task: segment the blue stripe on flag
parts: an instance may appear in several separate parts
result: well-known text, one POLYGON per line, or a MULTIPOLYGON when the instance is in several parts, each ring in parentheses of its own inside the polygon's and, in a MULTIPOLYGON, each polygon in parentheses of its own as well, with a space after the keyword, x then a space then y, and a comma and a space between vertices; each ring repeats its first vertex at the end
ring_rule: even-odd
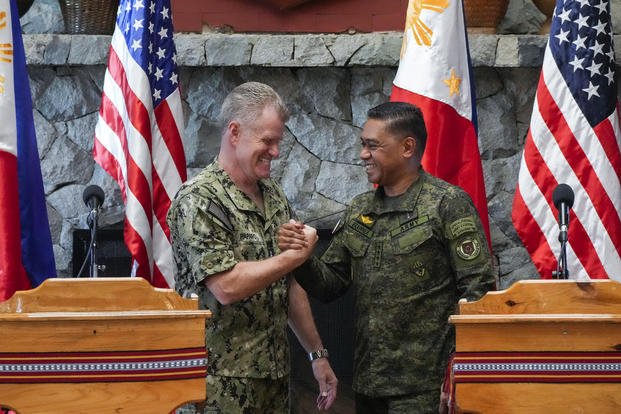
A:
POLYGON ((17 153, 19 197, 21 229, 22 263, 34 288, 47 278, 56 276, 55 264, 47 212, 35 132, 30 90, 24 50, 18 13, 15 1, 11 0, 11 11, 14 59, 13 63, 17 132, 17 153))

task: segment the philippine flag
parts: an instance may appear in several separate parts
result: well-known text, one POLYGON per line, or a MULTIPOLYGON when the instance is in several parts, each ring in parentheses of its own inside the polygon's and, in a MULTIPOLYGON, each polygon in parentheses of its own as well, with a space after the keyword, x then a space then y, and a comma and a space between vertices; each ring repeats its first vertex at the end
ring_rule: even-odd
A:
POLYGON ((25 290, 39 285, 44 279, 56 276, 55 265, 36 140, 32 110, 32 105, 25 56, 16 4, 13 0, 0 0, 0 301, 8 299, 17 290, 25 290))
POLYGON ((489 241, 490 237, 486 196, 477 138, 475 98, 466 31, 461 0, 409 0, 399 68, 393 83, 392 100, 412 103, 422 109, 427 129, 428 137, 422 163, 424 169, 433 175, 462 188, 470 195, 478 211, 489 241))

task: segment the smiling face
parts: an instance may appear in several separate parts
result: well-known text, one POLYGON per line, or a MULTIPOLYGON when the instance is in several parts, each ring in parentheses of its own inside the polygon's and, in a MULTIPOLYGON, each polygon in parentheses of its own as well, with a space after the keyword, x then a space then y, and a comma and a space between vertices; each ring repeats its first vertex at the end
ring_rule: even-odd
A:
POLYGON ((361 147, 360 157, 365 168, 369 182, 383 186, 388 194, 401 191, 403 187, 407 188, 413 177, 412 157, 414 156, 415 140, 411 137, 396 136, 387 130, 385 121, 374 119, 368 119, 364 126, 360 137, 361 147))
POLYGON ((282 139, 284 131, 284 123, 278 111, 270 106, 266 106, 259 116, 251 123, 237 123, 235 130, 235 140, 234 140, 236 164, 240 174, 245 182, 256 182, 262 179, 269 178, 271 173, 271 161, 279 156, 279 145, 282 139))

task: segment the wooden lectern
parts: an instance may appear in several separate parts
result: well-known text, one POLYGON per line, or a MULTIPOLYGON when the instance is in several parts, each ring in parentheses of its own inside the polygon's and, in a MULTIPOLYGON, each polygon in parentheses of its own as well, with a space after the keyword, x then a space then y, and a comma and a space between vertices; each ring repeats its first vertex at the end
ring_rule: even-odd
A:
POLYGON ((475 302, 459 301, 459 314, 449 317, 456 329, 456 353, 453 366, 456 413, 621 413, 621 284, 611 280, 580 282, 568 280, 524 280, 516 283, 507 290, 487 293, 481 300, 475 302))
POLYGON ((205 379, 206 375, 205 321, 210 315, 210 311, 199 311, 196 300, 184 299, 171 290, 153 288, 142 278, 99 278, 95 279, 49 279, 36 289, 18 292, 10 299, 0 304, 0 406, 13 409, 20 414, 113 413, 149 414, 168 413, 186 402, 205 400, 206 395, 205 379))

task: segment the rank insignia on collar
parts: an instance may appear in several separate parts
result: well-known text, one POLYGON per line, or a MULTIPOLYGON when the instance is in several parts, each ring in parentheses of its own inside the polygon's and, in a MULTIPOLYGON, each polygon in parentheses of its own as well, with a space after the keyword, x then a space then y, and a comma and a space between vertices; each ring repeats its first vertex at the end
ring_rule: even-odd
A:
POLYGON ((367 216, 361 214, 358 218, 364 225, 368 226, 372 226, 373 224, 373 220, 371 217, 367 216))

